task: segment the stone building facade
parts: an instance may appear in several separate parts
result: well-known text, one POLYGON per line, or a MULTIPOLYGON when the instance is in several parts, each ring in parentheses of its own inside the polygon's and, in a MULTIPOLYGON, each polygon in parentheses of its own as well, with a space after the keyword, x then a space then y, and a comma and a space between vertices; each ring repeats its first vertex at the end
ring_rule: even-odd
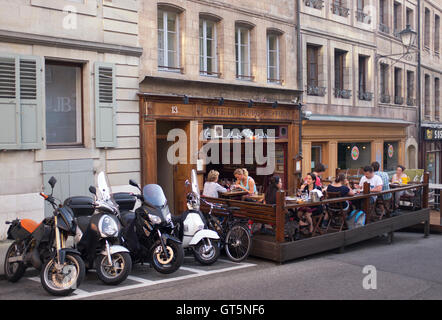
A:
POLYGON ((3 204, 0 210, 0 241, 6 237, 6 226, 4 222, 18 217, 39 220, 51 213, 38 193, 43 190, 50 191, 47 181, 52 174, 58 181, 53 195, 62 200, 71 195, 87 195, 89 185, 95 184, 94 175, 103 170, 107 172, 112 186, 115 190, 130 190, 127 185, 130 178, 140 180, 139 123, 137 93, 139 89, 139 60, 142 50, 139 44, 138 25, 139 0, 90 0, 86 1, 34 0, 20 0, 16 1, 0 0, 0 26, 0 200, 3 204))

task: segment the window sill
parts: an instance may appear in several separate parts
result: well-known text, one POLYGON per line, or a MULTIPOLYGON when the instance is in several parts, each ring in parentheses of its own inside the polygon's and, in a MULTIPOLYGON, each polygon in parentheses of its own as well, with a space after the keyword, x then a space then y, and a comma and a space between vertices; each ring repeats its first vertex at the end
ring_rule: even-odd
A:
POLYGON ((78 147, 67 147, 65 148, 59 148, 45 149, 37 150, 35 155, 35 159, 37 162, 55 160, 66 160, 89 159, 99 159, 100 155, 98 149, 89 149, 78 147))

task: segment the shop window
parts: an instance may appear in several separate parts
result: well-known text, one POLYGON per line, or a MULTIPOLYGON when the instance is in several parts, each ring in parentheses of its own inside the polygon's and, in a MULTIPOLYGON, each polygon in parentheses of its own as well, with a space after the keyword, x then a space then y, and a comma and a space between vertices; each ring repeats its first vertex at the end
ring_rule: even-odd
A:
POLYGON ((429 173, 429 182, 432 183, 439 183, 440 181, 440 152, 428 152, 426 156, 426 169, 429 173))
POLYGON ((204 18, 200 18, 199 25, 199 36, 200 58, 200 74, 204 75, 208 75, 215 76, 219 75, 218 71, 217 50, 217 25, 216 21, 204 18))
POLYGON ((166 10, 160 7, 158 9, 158 68, 161 70, 180 72, 181 71, 180 64, 180 34, 179 36, 180 28, 179 13, 171 10, 166 10))
POLYGON ((66 63, 46 61, 46 68, 45 78, 46 88, 46 142, 48 147, 82 145, 82 92, 81 83, 82 65, 66 63))
POLYGON ((350 143, 338 143, 338 167, 341 169, 358 169, 370 164, 371 162, 371 142, 360 142, 354 143, 348 142, 350 143))
POLYGON ((383 153, 384 154, 383 159, 383 171, 388 172, 393 174, 399 164, 398 161, 399 142, 384 142, 383 153))

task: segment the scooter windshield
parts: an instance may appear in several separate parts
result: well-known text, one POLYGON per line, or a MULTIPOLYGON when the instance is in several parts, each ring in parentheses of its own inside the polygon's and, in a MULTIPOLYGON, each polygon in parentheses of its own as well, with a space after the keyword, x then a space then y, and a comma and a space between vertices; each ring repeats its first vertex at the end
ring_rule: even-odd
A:
POLYGON ((103 171, 98 174, 97 180, 98 192, 98 199, 110 205, 118 212, 118 206, 113 196, 109 181, 105 173, 103 171))
POLYGON ((162 189, 160 185, 154 184, 148 184, 150 185, 146 185, 143 189, 143 193, 144 201, 156 207, 160 208, 164 207, 167 203, 167 200, 162 189))
POLYGON ((198 202, 200 198, 200 191, 197 177, 196 170, 194 169, 192 169, 191 174, 191 182, 192 192, 196 195, 198 202))

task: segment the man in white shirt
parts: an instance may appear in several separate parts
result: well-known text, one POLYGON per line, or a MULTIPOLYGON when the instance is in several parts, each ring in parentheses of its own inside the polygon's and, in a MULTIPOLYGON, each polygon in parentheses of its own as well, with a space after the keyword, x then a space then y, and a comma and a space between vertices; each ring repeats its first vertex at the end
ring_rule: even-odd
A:
MULTIPOLYGON (((359 189, 363 189, 364 183, 367 182, 370 184, 370 188, 371 192, 382 192, 383 182, 381 177, 375 174, 373 167, 369 166, 365 166, 363 170, 364 170, 364 175, 361 179, 359 185, 359 189)), ((372 196, 374 197, 370 197, 373 203, 376 199, 376 196, 372 196)))

